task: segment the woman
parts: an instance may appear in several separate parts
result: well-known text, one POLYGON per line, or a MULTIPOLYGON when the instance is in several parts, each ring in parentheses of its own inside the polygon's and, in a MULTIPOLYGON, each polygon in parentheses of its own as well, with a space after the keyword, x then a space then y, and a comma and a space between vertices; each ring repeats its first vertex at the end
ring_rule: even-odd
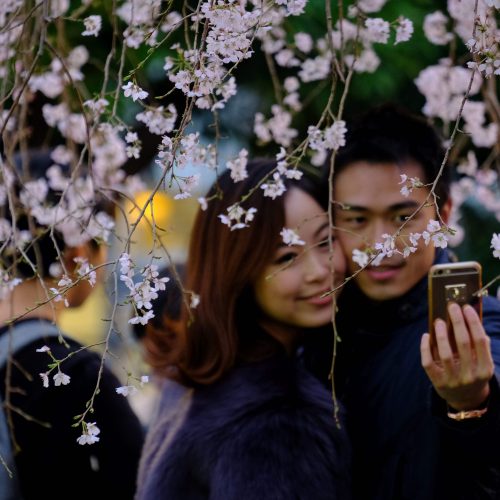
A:
MULTIPOLYGON (((333 286, 328 238, 329 230, 325 194, 313 178, 304 176, 300 181, 283 179, 287 192, 274 200, 265 196, 261 186, 270 189, 276 164, 271 161, 255 161, 248 164, 248 178, 235 184, 227 171, 210 191, 207 211, 200 211, 195 222, 187 266, 187 291, 199 295, 200 303, 187 313, 183 327, 175 340, 148 330, 147 343, 152 364, 167 375, 158 417, 150 429, 141 461, 136 499, 167 499, 349 499, 348 473, 349 449, 344 432, 335 425, 331 395, 302 368, 298 352, 303 336, 310 330, 329 325, 334 306, 332 297, 323 295, 333 286), (245 213, 233 206, 245 198, 241 206, 245 213), (293 229, 296 234, 286 233, 282 229, 293 229), (240 225, 231 231, 227 225, 240 225)), ((335 282, 343 279, 344 259, 334 246, 335 282)))

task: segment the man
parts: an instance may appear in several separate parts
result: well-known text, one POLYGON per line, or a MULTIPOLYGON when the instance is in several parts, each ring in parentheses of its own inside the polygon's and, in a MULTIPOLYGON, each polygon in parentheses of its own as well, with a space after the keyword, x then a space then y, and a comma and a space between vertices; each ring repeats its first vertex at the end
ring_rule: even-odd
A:
MULTIPOLYGON (((352 250, 366 251, 382 240, 384 234, 394 234, 407 221, 396 243, 397 251, 376 266, 370 263, 346 285, 339 302, 338 329, 341 336, 335 370, 337 392, 347 411, 347 426, 353 445, 353 486, 355 499, 451 499, 500 498, 500 397, 491 351, 499 373, 500 369, 500 304, 487 296, 483 301, 483 327, 473 308, 453 305, 448 308, 452 323, 449 333, 443 321, 436 322, 437 350, 431 355, 428 332, 427 274, 432 264, 449 262, 448 252, 419 240, 416 251, 405 259, 401 250, 410 245, 409 233, 423 233, 430 219, 447 222, 451 206, 449 195, 449 172, 445 170, 433 197, 425 203, 444 156, 439 137, 427 123, 389 105, 369 112, 349 128, 346 147, 340 150, 335 162, 334 193, 336 234, 347 257, 350 274, 361 270, 352 250), (405 197, 401 192, 401 175, 421 180, 422 187, 415 188, 405 197), (448 334, 456 340, 459 349, 452 350, 448 334)), ((312 368, 326 381, 330 362, 323 342, 306 350, 306 359, 312 368)))

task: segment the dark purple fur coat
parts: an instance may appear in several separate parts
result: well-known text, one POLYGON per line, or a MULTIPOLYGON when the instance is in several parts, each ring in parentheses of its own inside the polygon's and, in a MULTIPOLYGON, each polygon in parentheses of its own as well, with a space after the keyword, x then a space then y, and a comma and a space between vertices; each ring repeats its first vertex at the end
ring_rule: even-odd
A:
POLYGON ((331 396, 297 361, 279 356, 262 362, 244 365, 234 369, 228 376, 211 386, 194 389, 186 389, 170 381, 165 385, 158 417, 150 429, 142 457, 138 480, 137 500, 196 500, 200 499, 229 500, 288 500, 292 499, 329 500, 346 500, 350 498, 350 450, 345 431, 334 424, 331 396))

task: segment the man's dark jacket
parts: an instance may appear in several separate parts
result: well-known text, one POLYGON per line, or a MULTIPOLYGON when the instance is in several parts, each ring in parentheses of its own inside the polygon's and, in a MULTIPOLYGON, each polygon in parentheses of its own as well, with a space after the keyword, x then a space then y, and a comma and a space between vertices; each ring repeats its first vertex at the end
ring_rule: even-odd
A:
MULTIPOLYGON (((426 277, 405 295, 395 300, 376 302, 370 300, 355 286, 346 287, 340 297, 338 321, 338 329, 342 340, 338 347, 335 375, 338 394, 346 409, 347 426, 353 448, 353 487, 355 499, 399 500, 500 499, 500 399, 497 377, 490 382, 491 392, 487 413, 479 419, 456 422, 448 418, 446 405, 433 390, 430 382, 421 365, 419 346, 422 334, 428 330, 427 283, 426 277)), ((487 296, 483 301, 483 324, 491 339, 491 347, 498 377, 500 370, 500 302, 487 296)), ((305 354, 309 368, 327 383, 332 351, 327 337, 314 339, 306 349, 305 354)), ((440 250, 436 262, 448 262, 448 255, 440 250)))

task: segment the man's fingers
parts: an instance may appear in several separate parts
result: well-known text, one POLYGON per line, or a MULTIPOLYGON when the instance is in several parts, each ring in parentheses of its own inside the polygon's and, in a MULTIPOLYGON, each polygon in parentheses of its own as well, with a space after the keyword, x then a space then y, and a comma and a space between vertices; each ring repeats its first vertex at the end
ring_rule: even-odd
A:
POLYGON ((437 349, 439 357, 444 369, 451 374, 453 372, 454 362, 454 357, 452 349, 449 341, 447 327, 445 322, 441 319, 437 319, 434 324, 435 333, 437 349))
POLYGON ((448 313, 450 318, 453 331, 452 334, 454 337, 461 365, 462 376, 466 379, 470 378, 473 366, 473 357, 471 336, 469 333, 469 329, 464 317, 461 307, 455 303, 451 303, 448 307, 448 313))
POLYGON ((491 378, 494 370, 490 346, 490 340, 485 331, 478 315, 474 308, 468 304, 463 307, 463 312, 471 337, 476 356, 476 361, 478 374, 482 377, 491 378))
POLYGON ((430 342, 430 336, 427 332, 422 336, 420 345, 421 357, 421 362, 422 366, 429 377, 433 383, 436 378, 439 374, 441 370, 436 364, 433 358, 430 342))

